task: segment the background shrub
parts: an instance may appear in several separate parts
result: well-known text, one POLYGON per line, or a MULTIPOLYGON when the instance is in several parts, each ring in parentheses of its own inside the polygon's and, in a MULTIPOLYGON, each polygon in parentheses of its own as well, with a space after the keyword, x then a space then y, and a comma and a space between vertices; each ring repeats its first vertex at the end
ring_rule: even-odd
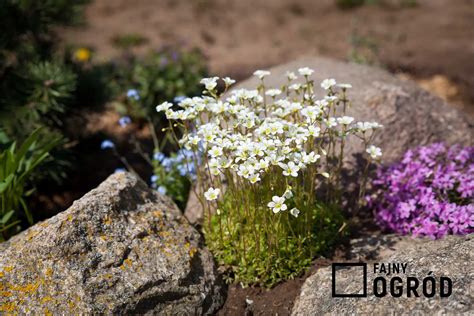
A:
POLYGON ((176 96, 194 96, 200 94, 199 80, 208 73, 203 56, 198 50, 184 51, 180 51, 173 49, 164 49, 162 50, 153 52, 143 58, 133 57, 128 60, 121 62, 116 69, 113 80, 111 80, 111 89, 115 95, 127 97, 115 102, 117 110, 122 114, 131 116, 134 119, 141 119, 154 120, 156 124, 162 118, 157 118, 155 107, 160 103, 166 101, 173 101, 176 96))

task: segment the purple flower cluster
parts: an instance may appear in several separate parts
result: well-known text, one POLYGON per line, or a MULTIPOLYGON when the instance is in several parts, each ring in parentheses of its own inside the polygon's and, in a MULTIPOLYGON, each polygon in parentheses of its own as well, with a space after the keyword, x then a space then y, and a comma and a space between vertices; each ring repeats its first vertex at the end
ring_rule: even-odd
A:
POLYGON ((368 199, 369 205, 375 212, 377 222, 384 228, 402 234, 412 234, 416 236, 427 236, 433 239, 440 238, 448 234, 469 234, 474 232, 474 147, 448 146, 441 143, 437 143, 407 151, 401 161, 387 168, 380 168, 373 183, 374 193, 368 199))

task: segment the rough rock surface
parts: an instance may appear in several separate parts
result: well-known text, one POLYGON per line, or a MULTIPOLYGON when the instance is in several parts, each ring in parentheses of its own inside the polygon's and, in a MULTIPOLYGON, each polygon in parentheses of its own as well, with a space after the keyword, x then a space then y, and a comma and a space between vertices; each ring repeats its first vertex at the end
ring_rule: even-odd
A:
MULTIPOLYGON (((277 88, 287 83, 285 72, 289 70, 296 72, 299 67, 307 66, 315 70, 312 76, 317 87, 323 79, 333 78, 340 83, 350 83, 353 87, 347 94, 353 105, 348 109, 347 114, 352 116, 359 121, 370 121, 374 120, 384 125, 384 129, 375 140, 375 144, 381 147, 384 154, 384 162, 391 162, 401 157, 406 150, 412 147, 439 141, 445 141, 451 143, 472 144, 474 137, 473 122, 468 122, 467 116, 447 105, 444 101, 419 87, 415 82, 401 80, 385 71, 378 68, 319 57, 307 57, 269 69, 272 74, 264 79, 267 86, 277 88)), ((360 140, 354 138, 348 141, 346 159, 361 151, 362 145, 360 140)), ((259 79, 253 77, 239 84, 236 88, 249 88, 254 89, 258 85, 259 79)), ((315 92, 323 96, 325 91, 321 88, 315 92)))
MULTIPOLYGON (((355 263, 360 260, 365 262, 369 261, 367 271, 368 281, 367 298, 333 298, 331 289, 332 273, 331 267, 321 269, 307 279, 302 287, 300 297, 296 300, 292 315, 356 315, 360 314, 391 315, 414 314, 418 315, 449 314, 467 314, 472 313, 474 306, 474 269, 472 265, 474 258, 474 235, 461 237, 457 236, 450 236, 440 240, 417 239, 388 235, 354 240, 352 252, 355 263), (379 299, 373 295, 373 279, 381 274, 374 274, 371 258, 372 262, 385 263, 408 263, 406 276, 416 276, 420 281, 420 295, 422 280, 427 277, 430 271, 437 281, 437 289, 439 289, 439 278, 443 276, 450 277, 453 283, 451 296, 444 298, 437 296, 431 298, 421 297, 406 297, 406 286, 403 297, 395 298, 389 295, 379 299)), ((336 272, 336 288, 338 293, 360 293, 361 287, 360 275, 351 270, 343 269, 336 272)), ((399 274, 402 280, 406 280, 405 274, 399 274)), ((389 282, 393 275, 386 277, 389 282)))
POLYGON ((0 312, 18 313, 89 314, 105 313, 110 314, 169 314, 178 315, 213 314, 223 302, 223 286, 216 272, 212 257, 208 250, 202 246, 202 239, 199 233, 191 226, 172 202, 147 188, 145 184, 128 173, 118 173, 111 176, 98 187, 73 204, 70 208, 54 217, 34 226, 0 246, 0 312))
POLYGON ((194 190, 189 191, 189 195, 188 199, 184 213, 184 215, 188 220, 191 224, 202 224, 203 218, 203 216, 202 205, 197 196, 196 193, 200 194, 199 193, 194 191, 194 190))

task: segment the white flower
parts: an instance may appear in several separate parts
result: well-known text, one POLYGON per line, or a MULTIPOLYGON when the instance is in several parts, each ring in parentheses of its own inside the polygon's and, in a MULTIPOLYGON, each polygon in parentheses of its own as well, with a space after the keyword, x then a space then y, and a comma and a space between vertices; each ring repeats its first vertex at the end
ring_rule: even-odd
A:
POLYGON ((297 78, 297 77, 294 72, 287 71, 286 74, 286 76, 290 81, 298 79, 297 78))
POLYGON ((308 133, 309 131, 308 135, 314 137, 318 137, 320 133, 320 127, 315 126, 311 125, 309 126, 308 127, 308 133))
POLYGON ((321 87, 326 90, 327 90, 336 85, 336 80, 334 79, 324 79, 321 83, 321 87))
POLYGON ((299 216, 300 212, 300 210, 296 208, 292 208, 290 211, 290 214, 297 218, 299 216))
POLYGON ((217 85, 217 80, 220 78, 216 77, 211 77, 213 78, 205 78, 201 79, 200 83, 206 86, 205 87, 205 88, 210 91, 214 89, 217 85))
POLYGON ((253 166, 249 165, 241 165, 238 167, 238 171, 237 174, 242 177, 244 178, 248 178, 252 175, 254 174, 255 169, 253 166))
POLYGON ((287 207, 285 203, 285 199, 284 197, 274 196, 272 197, 272 201, 267 204, 269 208, 273 209, 272 210, 275 214, 281 211, 283 211, 287 209, 287 207))
POLYGON ((226 77, 222 79, 226 85, 227 86, 229 86, 235 83, 236 82, 235 80, 230 78, 231 77, 226 77))
POLYGON ((271 74, 269 71, 263 70, 256 70, 253 74, 253 75, 259 77, 257 78, 262 79, 267 76, 271 74))
POLYGON ((217 188, 215 189, 211 187, 204 193, 206 200, 211 201, 216 200, 218 197, 220 193, 220 189, 217 188))
POLYGON ((302 153, 302 159, 303 163, 307 164, 311 163, 315 163, 320 157, 320 155, 315 153, 314 151, 313 151, 308 154, 305 152, 302 153))
POLYGON ((314 70, 307 67, 303 67, 298 69, 299 74, 305 76, 310 76, 314 71, 314 70))
POLYGON ((349 116, 345 116, 337 118, 337 122, 340 124, 344 125, 348 125, 352 123, 354 120, 354 118, 349 116))
POLYGON ((337 84, 338 87, 344 89, 348 89, 352 88, 352 85, 350 84, 344 83, 340 83, 342 84, 337 84))
POLYGON ((223 169, 225 169, 229 168, 232 164, 232 159, 228 159, 224 157, 221 157, 219 161, 219 167, 223 169))
POLYGON ((274 97, 282 93, 282 91, 278 89, 269 89, 265 94, 269 96, 274 97))
POLYGON ((198 136, 192 136, 190 137, 189 138, 189 143, 196 146, 199 143, 200 139, 198 136))
POLYGON ((156 107, 156 111, 159 112, 167 111, 169 109, 173 106, 173 104, 169 102, 166 102, 166 101, 162 103, 156 107))
POLYGON ((384 126, 376 122, 371 122, 370 125, 371 123, 371 128, 374 129, 382 128, 384 126))
POLYGON ((209 170, 210 168, 210 173, 215 176, 217 176, 221 174, 221 171, 217 168, 211 168, 210 166, 209 170))
POLYGON ((356 126, 359 130, 364 131, 362 132, 372 129, 376 129, 384 127, 380 124, 376 122, 358 122, 356 126))
POLYGON ((370 155, 372 159, 375 159, 381 156, 382 156, 382 152, 380 148, 373 145, 370 145, 366 150, 366 152, 370 155))
POLYGON ((217 146, 213 146, 210 150, 209 153, 211 156, 211 157, 215 158, 220 156, 224 153, 223 152, 222 148, 217 146))
POLYGON ((283 170, 283 175, 286 176, 298 177, 298 172, 300 168, 296 165, 295 164, 295 163, 291 161, 287 164, 281 163, 279 163, 279 165, 283 170))
POLYGON ((328 128, 331 128, 337 126, 337 123, 335 118, 331 117, 328 119, 324 119, 324 122, 328 128))
POLYGON ((291 90, 295 90, 295 91, 300 89, 302 86, 301 84, 297 83, 290 85, 289 88, 291 90))
POLYGON ((326 101, 328 103, 333 103, 338 100, 338 97, 334 95, 330 96, 326 96, 324 97, 324 101, 326 101))
POLYGON ((321 111, 318 107, 314 106, 307 106, 309 107, 305 107, 302 111, 301 109, 301 114, 306 117, 309 122, 314 121, 321 112, 321 111))
POLYGON ((293 197, 294 196, 292 190, 291 192, 291 187, 287 187, 287 188, 284 193, 283 196, 285 199, 289 199, 293 197))
POLYGON ((260 175, 258 174, 254 174, 250 176, 249 175, 248 180, 251 181, 249 182, 253 184, 261 180, 260 175))

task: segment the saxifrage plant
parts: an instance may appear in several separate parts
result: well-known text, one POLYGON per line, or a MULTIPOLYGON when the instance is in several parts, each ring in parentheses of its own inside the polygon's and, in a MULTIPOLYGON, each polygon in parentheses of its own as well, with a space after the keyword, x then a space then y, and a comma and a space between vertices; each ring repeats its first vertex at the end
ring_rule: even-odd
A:
MULTIPOLYGON (((218 77, 201 79, 205 87, 204 96, 185 99, 180 102, 177 109, 172 103, 164 102, 157 107, 157 111, 165 113, 170 123, 169 132, 176 136, 175 131, 178 127, 183 135, 182 139, 175 138, 183 148, 193 151, 190 161, 194 162, 200 190, 205 196, 197 194, 205 211, 204 231, 207 243, 219 262, 230 270, 229 277, 244 284, 257 284, 271 286, 282 280, 294 277, 307 268, 315 255, 323 252, 335 242, 346 226, 341 213, 341 175, 346 139, 351 136, 360 137, 367 147, 367 153, 373 160, 381 157, 381 150, 371 144, 375 130, 382 126, 374 122, 354 122, 354 118, 344 115, 349 103, 347 95, 350 84, 337 84, 334 79, 326 79, 320 84, 327 94, 322 100, 316 97, 314 81, 310 78, 313 70, 306 67, 298 70, 302 80, 296 83, 297 75, 292 72, 287 72, 288 84, 278 88, 267 88, 264 82, 270 72, 259 70, 254 73, 261 81, 255 90, 237 89, 225 96, 217 91, 218 77)), ((225 93, 234 80, 224 77, 225 93)))

